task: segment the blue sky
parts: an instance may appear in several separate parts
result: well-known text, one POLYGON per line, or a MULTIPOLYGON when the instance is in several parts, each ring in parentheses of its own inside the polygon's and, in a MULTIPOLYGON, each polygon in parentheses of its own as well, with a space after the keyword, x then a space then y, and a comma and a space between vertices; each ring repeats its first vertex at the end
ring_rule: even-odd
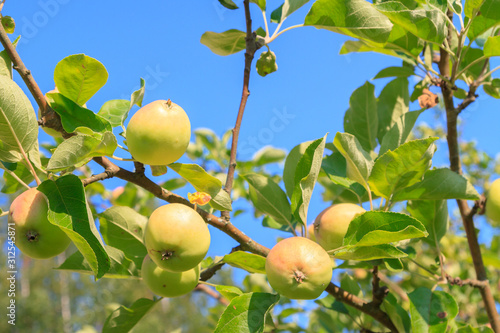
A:
MULTIPOLYGON (((221 32, 233 28, 244 30, 244 8, 233 11, 221 7, 217 0, 199 1, 101 1, 47 0, 20 2, 7 0, 2 14, 13 16, 17 24, 16 35, 23 35, 17 50, 44 93, 54 88, 53 71, 58 61, 71 54, 84 53, 101 61, 109 72, 108 82, 87 104, 89 108, 97 112, 103 103, 110 99, 126 98, 137 88, 141 77, 147 81, 144 104, 159 99, 170 99, 184 108, 189 115, 193 129, 203 127, 210 128, 220 135, 233 126, 241 95, 244 57, 242 53, 225 57, 216 55, 198 41, 205 31, 221 32)), ((318 138, 329 132, 328 142, 332 141, 336 132, 343 131, 343 118, 352 91, 372 78, 384 67, 401 65, 400 59, 369 53, 338 56, 341 45, 348 38, 331 32, 308 27, 292 30, 282 35, 270 45, 277 57, 278 71, 264 78, 252 70, 250 86, 251 95, 248 102, 240 135, 241 159, 249 159, 258 148, 269 145, 289 150, 301 142, 318 138), (277 130, 272 130, 277 114, 288 114, 287 122, 277 130)), ((466 122, 464 138, 478 140, 480 148, 493 155, 499 153, 500 131, 500 101, 483 96, 462 114, 466 122)), ((249 235, 269 247, 273 245, 278 234, 267 229, 264 234, 259 222, 247 215, 232 221, 249 235)), ((213 240, 209 255, 222 255, 236 244, 225 235, 212 229, 213 240)), ((315 191, 309 214, 311 220, 327 205, 321 201, 319 186, 315 191)), ((311 4, 307 5, 286 20, 284 27, 301 23, 311 4)), ((256 6, 252 4, 253 28, 263 26, 262 16, 256 6)), ((421 116, 422 121, 433 122, 432 112, 428 111, 421 116)), ((377 96, 385 81, 375 80, 377 96)), ((280 5, 281 1, 267 1, 272 10, 280 5)), ((446 157, 446 144, 440 144, 440 156, 446 157)), ((105 181, 106 186, 118 186, 119 181, 105 181)), ((28 94, 20 78, 16 75, 15 79, 28 94)), ((434 164, 443 165, 445 158, 438 158, 434 164)), ((41 141, 51 139, 41 133, 41 141)), ((130 170, 134 167, 130 164, 122 164, 130 170)), ((419 108, 413 104, 411 111, 419 108)))

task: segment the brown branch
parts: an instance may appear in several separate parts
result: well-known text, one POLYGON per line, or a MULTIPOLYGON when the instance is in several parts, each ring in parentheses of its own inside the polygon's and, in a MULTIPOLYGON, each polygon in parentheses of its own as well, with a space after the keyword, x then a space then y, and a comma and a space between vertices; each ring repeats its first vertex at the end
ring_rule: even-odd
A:
POLYGON ((402 301, 407 302, 409 301, 409 299, 405 290, 404 290, 396 283, 384 274, 379 272, 378 275, 380 280, 389 286, 390 290, 395 293, 400 297, 402 301))
POLYGON ((3 0, 1 1, 0 2, 0 14, 2 10, 6 1, 7 0, 3 0))
POLYGON ((206 285, 202 284, 198 284, 194 290, 195 291, 197 291, 202 292, 215 299, 225 306, 229 305, 229 301, 219 293, 214 290, 206 285))
MULTIPOLYGON (((245 59, 243 83, 243 89, 239 108, 235 126, 232 131, 232 140, 230 154, 230 158, 224 190, 230 195, 231 195, 234 180, 234 176, 236 165, 236 157, 239 133, 247 101, 250 94, 249 89, 249 85, 251 66, 255 53, 259 47, 256 42, 256 35, 252 31, 252 22, 249 5, 249 0, 244 0, 246 23, 246 46, 245 59)), ((228 220, 229 218, 229 212, 222 212, 221 216, 228 220)))
POLYGON ((474 288, 483 289, 489 286, 489 284, 487 280, 483 280, 483 281, 472 279, 468 279, 462 280, 461 278, 457 277, 451 277, 450 275, 446 274, 446 279, 450 285, 456 285, 461 286, 468 285, 474 287, 474 288))
MULTIPOLYGON (((477 280, 485 282, 485 287, 480 289, 481 294, 491 326, 495 332, 500 332, 500 319, 497 312, 495 302, 489 285, 487 281, 487 276, 481 253, 473 220, 473 216, 466 200, 457 199, 457 201, 467 238, 476 274, 477 280)), ((447 126, 448 131, 447 135, 450 163, 450 169, 458 174, 462 174, 459 148, 457 123, 458 113, 454 106, 452 87, 445 82, 442 82, 441 89, 446 110, 447 126)), ((441 60, 438 66, 441 74, 446 77, 450 77, 450 55, 441 47, 440 52, 441 60)), ((448 14, 453 20, 453 14, 449 10, 448 14)))
POLYGON ((387 295, 389 291, 389 290, 386 286, 382 287, 380 287, 380 279, 378 270, 378 266, 375 265, 373 269, 372 286, 372 305, 380 307, 384 299, 387 295))
POLYGON ((385 312, 381 310, 379 305, 376 305, 371 302, 368 302, 354 295, 349 293, 341 288, 332 283, 327 286, 326 291, 336 298, 339 301, 353 307, 362 312, 372 317, 383 325, 391 330, 391 332, 398 332, 397 328, 395 327, 390 318, 385 312))
POLYGON ((0 23, 0 41, 13 64, 13 68, 16 69, 22 78, 39 107, 41 111, 41 118, 39 121, 39 125, 51 128, 61 133, 65 139, 73 135, 68 133, 63 128, 59 115, 50 108, 43 94, 31 73, 25 66, 15 48, 11 42, 3 26, 0 23))

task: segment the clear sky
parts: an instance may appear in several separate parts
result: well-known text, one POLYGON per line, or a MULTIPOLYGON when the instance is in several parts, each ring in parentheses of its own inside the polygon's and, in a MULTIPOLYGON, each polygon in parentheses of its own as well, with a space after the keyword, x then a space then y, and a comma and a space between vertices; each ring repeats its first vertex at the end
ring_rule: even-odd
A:
MULTIPOLYGON (((109 72, 108 82, 86 105, 96 113, 104 102, 111 99, 126 98, 137 88, 141 77, 147 81, 144 104, 159 99, 170 99, 184 108, 189 115, 193 129, 204 127, 210 128, 220 135, 233 126, 241 95, 244 57, 242 53, 225 57, 217 56, 199 42, 204 31, 220 32, 234 28, 245 30, 243 7, 233 12, 222 7, 217 0, 199 1, 86 1, 64 0, 17 1, 7 0, 2 14, 14 17, 18 26, 14 37, 21 33, 21 41, 17 48, 24 62, 44 92, 54 89, 53 70, 59 61, 70 54, 84 53, 102 62, 109 72)), ((328 142, 332 141, 336 132, 343 131, 343 118, 352 91, 374 77, 383 67, 401 65, 399 59, 372 53, 354 54, 343 56, 338 55, 342 43, 349 38, 331 32, 308 27, 292 30, 282 35, 270 45, 277 57, 278 71, 264 78, 252 70, 250 86, 251 95, 246 110, 240 136, 240 159, 249 159, 261 146, 270 145, 289 150, 301 142, 318 138, 329 132, 328 142), (272 125, 278 113, 289 115, 277 131, 272 125)), ((500 132, 500 102, 479 92, 482 97, 463 113, 466 123, 464 138, 478 140, 479 147, 494 155, 499 152, 500 132)), ((246 215, 232 221, 249 235, 267 246, 273 246, 277 235, 284 235, 260 228, 260 223, 246 215)), ((210 255, 222 255, 236 245, 229 237, 211 229, 213 238, 210 255)), ((327 204, 321 201, 321 188, 317 187, 308 213, 311 221, 327 204)), ((308 4, 288 18, 284 26, 301 23, 311 4, 308 4)), ((252 4, 253 28, 263 26, 262 16, 256 6, 252 4)), ((269 12, 280 5, 282 1, 268 1, 269 12)), ((377 96, 385 81, 374 80, 377 96)), ((430 110, 421 116, 421 120, 433 121, 430 110)), ((441 143, 438 150, 446 157, 446 144, 441 143)), ((105 186, 112 187, 119 185, 119 181, 106 181, 105 186)), ((28 90, 17 75, 15 79, 27 93, 28 90)), ((439 159, 434 164, 443 165, 445 159, 439 159)), ((43 134, 40 141, 51 139, 43 134)), ((132 163, 122 166, 132 170, 132 163)), ((416 110, 419 106, 412 105, 411 110, 416 110)), ((271 32, 277 26, 271 23, 271 32)))

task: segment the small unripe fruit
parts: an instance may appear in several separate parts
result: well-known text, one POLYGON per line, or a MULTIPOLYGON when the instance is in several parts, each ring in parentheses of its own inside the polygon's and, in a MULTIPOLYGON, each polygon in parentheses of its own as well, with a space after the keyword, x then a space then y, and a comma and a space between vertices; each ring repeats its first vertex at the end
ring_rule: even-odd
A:
POLYGON ((202 261, 208 250, 210 243, 210 234, 207 225, 199 214, 195 210, 185 205, 176 203, 172 203, 160 207, 155 210, 150 217, 146 226, 145 233, 145 244, 149 255, 156 264, 163 269, 175 272, 179 272, 186 271, 195 267, 202 261))
POLYGON ((194 268, 184 272, 170 272, 162 269, 153 262, 147 254, 142 264, 141 273, 143 281, 150 290, 157 295, 165 297, 174 297, 183 295, 189 293, 197 286, 200 275, 199 265, 194 268))
POLYGON ((185 152, 189 144, 191 133, 190 121, 185 111, 179 106, 169 100, 159 100, 148 104, 137 111, 130 120, 126 132, 126 139, 129 150, 134 159, 142 163, 150 165, 168 165, 178 160, 185 152))
POLYGON ((291 299, 313 299, 318 298, 328 285, 332 277, 332 263, 329 255, 320 245, 304 237, 292 237, 281 241, 272 248, 267 257, 265 267, 269 283, 276 291, 282 295, 291 299))
POLYGON ((47 200, 44 194, 33 188, 24 192, 13 201, 10 207, 8 218, 8 223, 13 223, 16 231, 15 238, 16 247, 23 253, 31 258, 40 259, 45 259, 53 257, 63 252, 70 245, 70 239, 59 227, 50 223, 47 218, 48 206, 47 200))
POLYGON ((325 250, 329 251, 341 247, 343 243, 343 239, 348 229, 350 223, 356 216, 365 212, 363 208, 357 205, 349 203, 340 203, 327 208, 318 215, 314 223, 316 240, 325 250))
POLYGON ((488 192, 485 211, 486 217, 492 222, 496 225, 500 225, 500 178, 493 181, 488 192))

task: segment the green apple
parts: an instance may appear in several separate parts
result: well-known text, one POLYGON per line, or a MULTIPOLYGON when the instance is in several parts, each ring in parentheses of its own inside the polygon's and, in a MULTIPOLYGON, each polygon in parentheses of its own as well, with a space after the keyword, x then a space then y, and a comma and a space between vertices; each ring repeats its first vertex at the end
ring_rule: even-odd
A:
POLYGON ((176 203, 172 203, 160 207, 155 210, 150 217, 146 226, 145 233, 145 244, 149 255, 156 264, 163 269, 175 272, 180 272, 190 270, 199 264, 205 256, 208 250, 210 243, 210 234, 207 225, 200 215, 193 209, 185 205, 176 203))
POLYGON ((157 295, 165 297, 174 297, 186 294, 192 291, 198 284, 200 273, 199 265, 195 266, 194 268, 184 272, 170 272, 162 269, 155 264, 148 255, 146 255, 142 264, 141 273, 143 281, 150 290, 157 295))
POLYGON ((496 225, 500 225, 500 178, 494 181, 491 185, 487 195, 486 208, 485 214, 488 219, 496 225))
POLYGON ((348 229, 350 223, 356 216, 365 212, 363 208, 357 205, 350 203, 340 203, 327 208, 320 213, 315 220, 314 225, 316 240, 325 250, 329 251, 341 247, 343 243, 343 239, 348 229))
POLYGON ((168 165, 178 160, 186 151, 189 144, 191 133, 190 121, 185 111, 179 106, 169 100, 159 100, 148 104, 137 111, 130 120, 126 132, 126 141, 130 152, 134 159, 142 163, 150 165, 168 165))
POLYGON ((35 188, 33 188, 24 192, 13 201, 10 207, 8 218, 8 222, 14 224, 15 232, 15 243, 17 248, 23 253, 31 258, 40 259, 45 259, 53 257, 63 252, 70 245, 70 239, 59 227, 50 223, 47 218, 48 204, 46 196, 35 188))
POLYGON ((291 299, 315 299, 319 297, 328 285, 332 277, 332 262, 330 257, 326 251, 319 245, 309 239, 302 237, 292 237, 278 242, 270 251, 266 259, 265 268, 269 283, 276 291, 282 295, 291 299))

